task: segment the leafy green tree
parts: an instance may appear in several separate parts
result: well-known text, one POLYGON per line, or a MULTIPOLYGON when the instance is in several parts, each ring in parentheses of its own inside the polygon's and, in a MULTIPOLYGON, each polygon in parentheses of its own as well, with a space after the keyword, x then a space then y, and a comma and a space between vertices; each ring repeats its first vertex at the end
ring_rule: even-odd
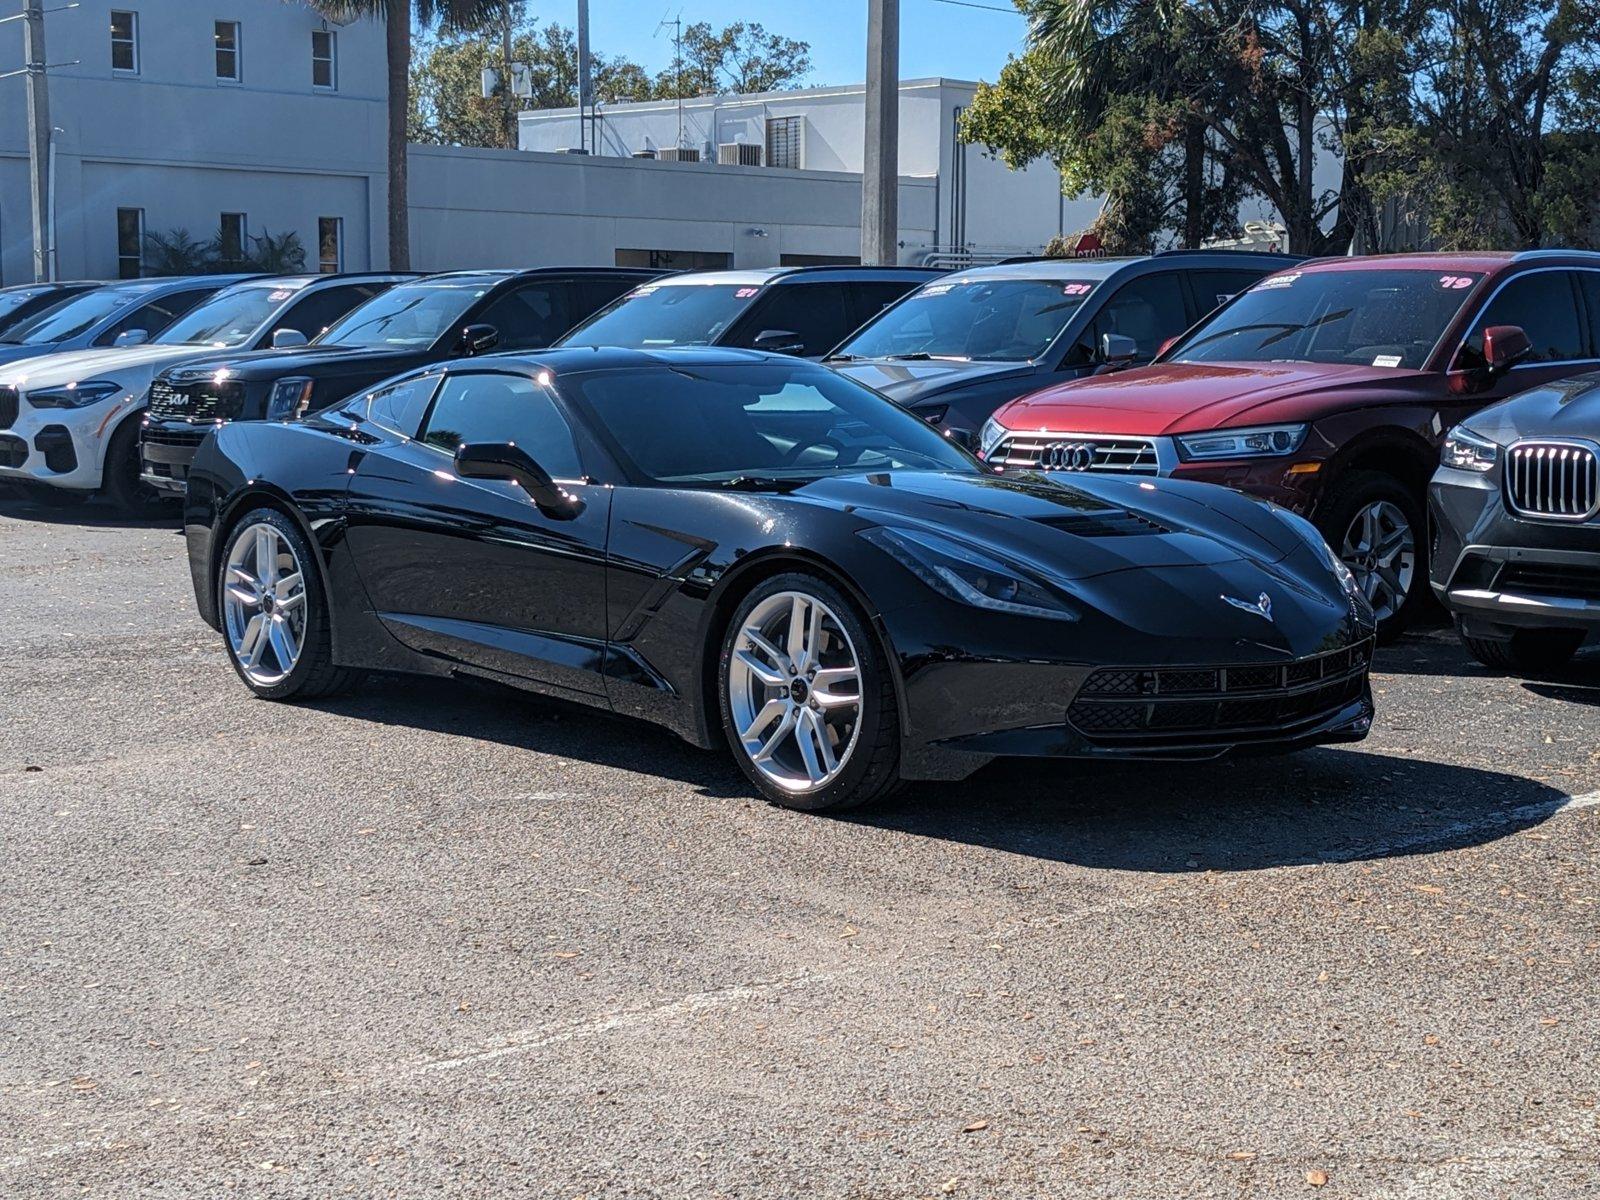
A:
POLYGON ((724 92, 749 93, 799 87, 811 70, 810 44, 768 32, 760 23, 737 21, 715 31, 708 22, 693 23, 682 30, 682 58, 656 76, 655 93, 660 98, 690 97, 724 92))
POLYGON ((365 17, 386 22, 388 217, 389 267, 397 271, 410 268, 407 154, 413 17, 425 28, 438 24, 448 29, 479 26, 493 13, 504 12, 512 0, 308 0, 312 8, 333 20, 346 22, 365 17))
MULTIPOLYGON (((500 32, 492 27, 444 34, 430 43, 418 58, 412 74, 410 136, 414 142, 516 149, 515 129, 507 129, 503 91, 505 87, 504 50, 500 32), (490 67, 502 75, 495 95, 484 99, 481 90, 481 71, 490 67)), ((571 30, 553 22, 545 25, 523 21, 513 27, 512 62, 529 64, 532 99, 517 98, 518 107, 545 108, 571 107, 577 105, 578 69, 575 37, 571 30)), ((652 97, 652 84, 642 67, 625 59, 594 54, 590 65, 595 97, 605 101, 647 99, 652 97)))
POLYGON ((1600 5, 1584 0, 1444 0, 1427 15, 1416 38, 1392 51, 1395 78, 1404 81, 1392 110, 1361 133, 1357 146, 1374 164, 1373 192, 1423 231, 1426 242, 1442 247, 1600 245, 1600 5))

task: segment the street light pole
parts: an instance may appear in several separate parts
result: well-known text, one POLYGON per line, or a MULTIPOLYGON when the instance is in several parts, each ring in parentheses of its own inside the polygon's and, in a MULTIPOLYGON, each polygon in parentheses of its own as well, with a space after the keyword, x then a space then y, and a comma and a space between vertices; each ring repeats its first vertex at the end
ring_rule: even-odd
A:
POLYGON ((899 0, 869 0, 861 229, 861 261, 867 265, 894 265, 898 257, 898 84, 899 0))
POLYGON ((32 217, 34 281, 40 282, 51 278, 51 265, 49 257, 49 162, 51 134, 44 34, 44 13, 42 0, 24 0, 26 96, 29 125, 30 206, 32 217))

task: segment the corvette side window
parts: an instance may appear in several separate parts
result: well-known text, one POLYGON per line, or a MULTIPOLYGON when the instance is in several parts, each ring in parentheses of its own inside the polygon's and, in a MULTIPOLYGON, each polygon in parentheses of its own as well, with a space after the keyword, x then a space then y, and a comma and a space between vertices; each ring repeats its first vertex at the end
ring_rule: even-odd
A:
POLYGON ((527 376, 485 373, 463 373, 447 377, 429 414, 422 437, 423 442, 453 456, 460 443, 514 443, 531 455, 552 477, 575 480, 584 476, 572 431, 548 392, 527 376))

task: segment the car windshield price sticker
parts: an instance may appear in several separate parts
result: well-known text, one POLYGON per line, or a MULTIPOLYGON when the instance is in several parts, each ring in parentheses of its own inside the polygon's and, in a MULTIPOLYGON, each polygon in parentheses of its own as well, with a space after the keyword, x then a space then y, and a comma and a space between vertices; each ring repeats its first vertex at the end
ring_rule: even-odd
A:
POLYGON ((1262 288, 1286 288, 1291 286, 1300 278, 1301 272, 1290 273, 1272 276, 1262 281, 1258 286, 1262 288))
POLYGON ((1397 355, 1378 355, 1373 360, 1372 366, 1393 368, 1400 366, 1403 360, 1403 356, 1397 355))
POLYGON ((1470 289, 1481 276, 1475 275, 1441 275, 1437 281, 1436 286, 1442 291, 1456 291, 1470 289))
POLYGON ((1091 291, 1094 286, 1092 282, 1071 282, 1064 285, 1062 290, 1065 295, 1070 296, 1081 296, 1086 295, 1091 291))
POLYGON ((741 287, 735 293, 735 297, 741 299, 746 299, 755 296, 759 289, 756 287, 741 287))

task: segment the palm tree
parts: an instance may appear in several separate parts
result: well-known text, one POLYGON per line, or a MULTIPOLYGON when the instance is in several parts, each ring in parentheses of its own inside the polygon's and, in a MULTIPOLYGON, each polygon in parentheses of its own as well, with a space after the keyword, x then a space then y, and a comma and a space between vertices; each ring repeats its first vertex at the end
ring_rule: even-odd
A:
POLYGON ((388 206, 389 269, 396 271, 410 268, 407 175, 407 125, 409 112, 413 14, 418 23, 427 26, 437 22, 450 29, 478 27, 490 14, 505 12, 514 0, 308 0, 312 8, 331 20, 343 23, 366 17, 386 22, 388 206))

